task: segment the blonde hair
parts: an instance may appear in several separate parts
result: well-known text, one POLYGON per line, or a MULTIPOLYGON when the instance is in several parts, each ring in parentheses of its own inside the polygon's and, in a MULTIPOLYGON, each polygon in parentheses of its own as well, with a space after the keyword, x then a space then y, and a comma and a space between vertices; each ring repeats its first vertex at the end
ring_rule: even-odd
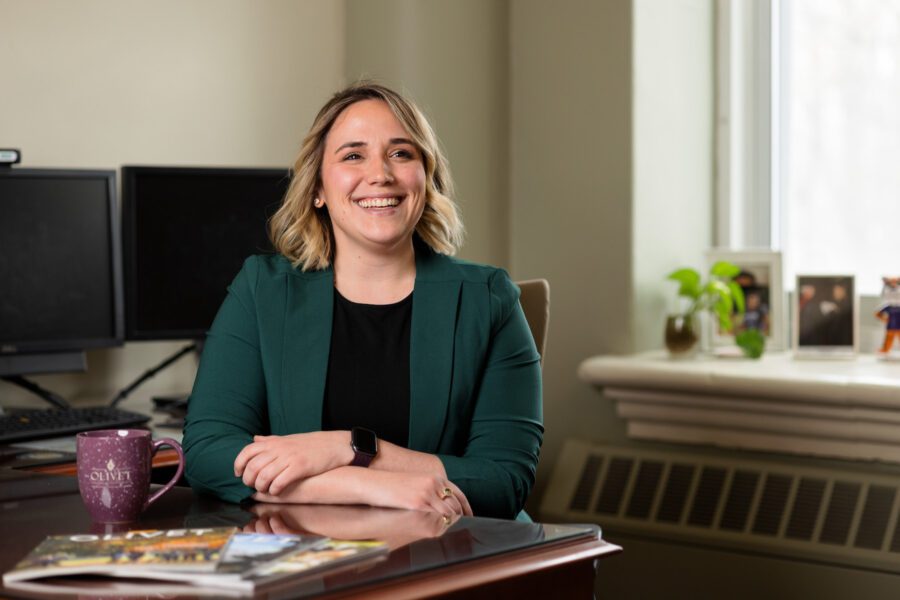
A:
POLYGON ((325 269, 330 266, 334 258, 335 242, 331 221, 326 207, 315 209, 313 203, 321 187, 321 170, 326 137, 339 115, 351 105, 359 101, 372 99, 384 101, 407 131, 422 155, 426 177, 424 211, 415 228, 415 233, 437 253, 454 255, 462 243, 463 227, 458 208, 452 197, 452 182, 446 160, 440 149, 434 132, 424 115, 413 102, 384 86, 366 81, 355 84, 335 94, 320 110, 303 142, 294 166, 294 174, 281 206, 271 219, 269 225, 269 234, 275 249, 304 271, 325 269))

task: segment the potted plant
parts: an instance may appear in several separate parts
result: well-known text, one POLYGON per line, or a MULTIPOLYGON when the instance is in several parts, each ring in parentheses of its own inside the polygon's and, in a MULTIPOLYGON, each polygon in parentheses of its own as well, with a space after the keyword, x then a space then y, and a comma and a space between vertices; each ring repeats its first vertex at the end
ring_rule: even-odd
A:
MULTIPOLYGON (((718 261, 711 267, 707 281, 703 282, 699 272, 691 268, 681 268, 669 274, 667 278, 679 284, 678 295, 689 300, 688 308, 680 313, 669 315, 667 319, 665 338, 667 347, 674 356, 690 354, 695 350, 700 333, 699 314, 707 310, 723 332, 729 332, 733 330, 735 319, 741 320, 745 310, 744 295, 742 288, 733 280, 741 272, 739 267, 727 261, 718 261)), ((746 355, 755 358, 761 356, 764 346, 764 338, 758 330, 748 329, 736 335, 736 342, 746 355)))

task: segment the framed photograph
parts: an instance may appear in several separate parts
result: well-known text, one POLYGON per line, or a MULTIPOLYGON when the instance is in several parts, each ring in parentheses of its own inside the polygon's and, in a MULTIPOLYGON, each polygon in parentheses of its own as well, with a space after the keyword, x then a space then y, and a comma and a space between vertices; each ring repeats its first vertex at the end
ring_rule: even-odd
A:
POLYGON ((734 334, 746 329, 758 329, 766 338, 766 352, 784 350, 786 337, 784 332, 785 314, 783 297, 781 252, 767 250, 755 250, 741 251, 718 249, 713 249, 707 252, 707 268, 719 261, 727 261, 739 267, 741 271, 734 279, 742 288, 745 298, 745 314, 740 318, 736 311, 733 317, 733 328, 731 332, 722 331, 716 322, 709 327, 710 347, 714 354, 732 355, 742 355, 735 345, 734 334))
POLYGON ((793 339, 795 352, 798 357, 833 357, 838 358, 855 356, 858 348, 858 305, 853 275, 798 275, 796 279, 796 290, 793 311, 793 339))

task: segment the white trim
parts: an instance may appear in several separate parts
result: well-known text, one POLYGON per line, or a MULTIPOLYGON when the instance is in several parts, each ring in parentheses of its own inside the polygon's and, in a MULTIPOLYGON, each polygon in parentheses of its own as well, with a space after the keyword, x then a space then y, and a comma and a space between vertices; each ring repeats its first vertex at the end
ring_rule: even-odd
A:
POLYGON ((717 0, 717 43, 716 160, 716 219, 715 246, 738 249, 749 247, 773 247, 771 204, 775 169, 773 165, 772 140, 773 107, 772 84, 773 54, 771 44, 773 29, 773 13, 771 0, 748 2, 737 0, 717 0))
POLYGON ((694 360, 671 360, 662 351, 629 356, 600 356, 587 359, 578 368, 580 380, 603 388, 604 397, 615 402, 618 415, 627 421, 629 437, 675 442, 701 443, 727 447, 836 457, 851 460, 877 460, 900 464, 900 436, 895 431, 900 420, 900 384, 895 365, 878 361, 874 356, 861 356, 849 361, 813 360, 797 361, 787 352, 766 354, 759 360, 726 360, 701 357, 694 360))
POLYGON ((731 191, 731 129, 730 125, 731 115, 731 99, 732 91, 731 76, 734 71, 731 65, 731 58, 734 53, 730 51, 731 41, 731 4, 726 0, 717 0, 715 5, 716 13, 716 53, 715 144, 715 189, 714 210, 715 218, 713 242, 715 246, 730 247, 733 236, 731 229, 732 224, 730 199, 734 195, 731 191))

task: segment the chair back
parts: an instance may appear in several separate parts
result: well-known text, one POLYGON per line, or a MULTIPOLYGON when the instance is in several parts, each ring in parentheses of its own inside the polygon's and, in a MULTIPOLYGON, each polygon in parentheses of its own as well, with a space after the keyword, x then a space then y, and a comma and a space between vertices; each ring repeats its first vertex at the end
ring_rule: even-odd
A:
POLYGON ((521 291, 520 302, 542 362, 545 354, 546 340, 549 320, 550 288, 547 279, 532 279, 516 282, 521 291))

